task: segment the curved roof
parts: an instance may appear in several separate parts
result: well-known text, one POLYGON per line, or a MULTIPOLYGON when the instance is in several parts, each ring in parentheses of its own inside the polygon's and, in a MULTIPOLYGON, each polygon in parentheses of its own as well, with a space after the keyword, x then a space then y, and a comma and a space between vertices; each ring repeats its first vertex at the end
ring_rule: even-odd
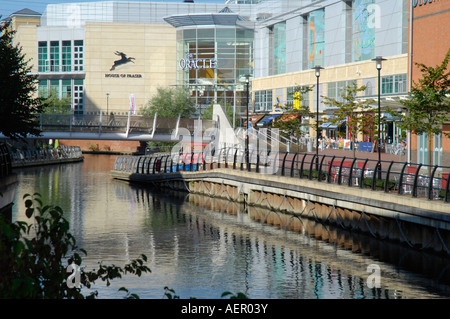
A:
POLYGON ((181 27, 191 26, 206 25, 230 25, 235 26, 237 21, 244 21, 246 20, 237 14, 233 13, 198 13, 196 14, 174 15, 173 16, 165 17, 164 20, 171 25, 176 28, 181 27))

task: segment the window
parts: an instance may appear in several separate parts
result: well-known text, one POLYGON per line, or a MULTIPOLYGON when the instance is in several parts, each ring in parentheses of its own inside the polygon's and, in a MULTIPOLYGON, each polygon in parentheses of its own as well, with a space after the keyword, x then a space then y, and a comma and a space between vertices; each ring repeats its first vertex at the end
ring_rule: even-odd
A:
POLYGON ((394 89, 395 93, 406 93, 407 91, 407 81, 406 74, 401 74, 403 75, 397 75, 395 76, 394 85, 394 89))
POLYGON ((381 80, 382 83, 381 84, 382 87, 381 94, 392 94, 393 92, 393 76, 389 76, 387 77, 383 77, 381 80))
POLYGON ((75 40, 74 43, 74 71, 83 71, 84 69, 84 51, 83 40, 75 40))
POLYGON ((381 94, 385 94, 406 93, 407 91, 407 81, 406 74, 402 74, 400 75, 386 76, 381 78, 381 94))
POLYGON ((417 154, 418 163, 420 163, 424 165, 428 165, 428 151, 427 146, 428 148, 428 142, 427 133, 423 133, 423 134, 417 136, 418 141, 417 154))
POLYGON ((285 73, 286 67, 286 22, 282 22, 274 25, 272 34, 273 38, 273 46, 272 50, 274 70, 273 68, 273 74, 280 74, 285 73))
POLYGON ((59 41, 51 41, 50 44, 50 71, 53 72, 59 72, 60 70, 60 58, 59 45, 59 41))
POLYGON ((70 72, 71 70, 71 41, 62 41, 62 71, 65 72, 70 72))
POLYGON ((348 86, 350 86, 357 82, 354 80, 350 80, 352 81, 343 81, 328 83, 327 86, 327 97, 334 99, 338 101, 343 102, 342 94, 344 93, 348 86))
POLYGON ((67 97, 71 97, 71 90, 72 92, 71 86, 72 88, 71 82, 73 82, 69 79, 65 79, 67 80, 62 80, 62 96, 63 98, 67 97))
POLYGON ((255 112, 263 112, 272 111, 272 91, 270 90, 264 90, 260 91, 256 91, 255 94, 255 112))
POLYGON ((83 114, 84 110, 84 93, 84 80, 74 80, 74 87, 73 92, 74 90, 73 106, 74 114, 83 114))
POLYGON ((60 93, 60 87, 59 85, 60 81, 58 80, 50 80, 50 93, 54 93, 59 99, 60 93))
POLYGON ((433 151, 434 161, 434 165, 442 165, 442 154, 443 150, 442 145, 442 134, 434 134, 434 147, 433 151))
POLYGON ((40 41, 38 44, 38 72, 44 72, 48 71, 48 46, 46 41, 40 41))
POLYGON ((48 81, 46 80, 39 80, 38 85, 38 96, 42 98, 47 98, 48 96, 48 81))
MULTIPOLYGON (((298 87, 288 87, 287 90, 287 94, 286 105, 291 107, 297 107, 295 99, 296 95, 300 94, 299 92, 295 92, 298 87)), ((307 92, 303 94, 302 93, 301 98, 300 105, 307 107, 309 106, 309 93, 311 92, 307 92)))

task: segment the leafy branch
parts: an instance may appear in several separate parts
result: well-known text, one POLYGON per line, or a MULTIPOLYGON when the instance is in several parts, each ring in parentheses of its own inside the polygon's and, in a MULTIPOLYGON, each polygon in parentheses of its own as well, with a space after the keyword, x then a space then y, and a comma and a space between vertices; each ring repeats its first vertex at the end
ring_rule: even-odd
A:
MULTIPOLYGON (((152 271, 145 264, 147 258, 144 254, 123 267, 105 265, 99 264, 98 270, 86 271, 80 267, 80 285, 71 288, 68 282, 68 265, 82 265, 82 254, 87 255, 85 250, 77 246, 75 238, 69 231, 69 223, 63 216, 63 210, 57 206, 43 205, 39 193, 24 195, 25 205, 25 214, 28 219, 34 218, 34 224, 30 224, 24 221, 17 221, 11 224, 0 217, 0 297, 5 298, 26 298, 30 299, 57 298, 68 298, 72 299, 95 298, 99 295, 95 290, 86 297, 80 292, 83 286, 89 288, 98 280, 105 282, 109 287, 111 280, 119 278, 128 273, 140 276, 144 273, 152 271)), ((126 298, 138 298, 136 294, 131 294, 126 288, 122 287, 118 290, 127 292, 126 298)))

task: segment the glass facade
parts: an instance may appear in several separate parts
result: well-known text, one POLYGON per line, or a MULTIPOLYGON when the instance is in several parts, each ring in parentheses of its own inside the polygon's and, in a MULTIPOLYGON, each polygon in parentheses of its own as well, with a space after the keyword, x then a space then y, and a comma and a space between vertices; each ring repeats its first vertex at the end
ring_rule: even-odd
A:
POLYGON ((274 25, 272 34, 273 48, 272 54, 273 56, 273 73, 274 75, 278 74, 282 74, 286 72, 286 22, 281 22, 283 23, 278 23, 274 25))
POLYGON ((353 61, 360 61, 374 58, 375 53, 375 18, 371 14, 374 0, 353 0, 352 6, 353 8, 353 61))
POLYGON ((71 98, 72 108, 74 114, 83 114, 84 108, 84 79, 40 79, 38 82, 38 96, 43 98, 47 98, 51 92, 55 92, 55 94, 61 98, 65 98, 67 97, 71 98))
POLYGON ((317 65, 324 66, 325 34, 325 25, 324 21, 325 17, 325 9, 320 9, 310 13, 308 19, 309 32, 308 33, 309 51, 308 60, 309 68, 312 68, 317 65))
POLYGON ((38 70, 39 74, 38 89, 38 93, 39 97, 48 97, 50 92, 55 92, 59 98, 72 97, 72 108, 75 114, 82 114, 84 109, 83 93, 84 89, 84 79, 77 79, 75 75, 70 76, 69 73, 84 71, 84 40, 64 40, 62 41, 38 41, 38 70), (60 79, 54 79, 55 75, 50 75, 53 73, 65 73, 60 79))
POLYGON ((236 106, 237 112, 243 112, 247 97, 246 86, 244 82, 246 74, 252 76, 253 50, 253 30, 235 27, 217 25, 208 27, 196 28, 185 28, 177 30, 177 84, 189 89, 191 96, 195 101, 200 112, 214 103, 230 106, 236 106))

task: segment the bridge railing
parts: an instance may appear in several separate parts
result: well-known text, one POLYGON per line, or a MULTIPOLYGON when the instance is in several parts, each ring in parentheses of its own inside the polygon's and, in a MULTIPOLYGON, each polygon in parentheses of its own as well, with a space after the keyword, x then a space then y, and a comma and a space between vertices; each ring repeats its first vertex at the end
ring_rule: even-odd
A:
POLYGON ((337 156, 306 153, 278 152, 250 150, 247 154, 242 147, 229 147, 216 150, 211 150, 207 148, 202 152, 182 154, 156 154, 148 156, 118 157, 113 170, 142 174, 157 174, 172 173, 182 171, 204 171, 225 168, 250 171, 262 174, 269 174, 295 178, 306 179, 317 182, 341 185, 345 187, 354 187, 418 198, 425 198, 429 200, 440 200, 450 204, 450 166, 427 165, 412 163, 337 156))
MULTIPOLYGON (((126 115, 106 114, 100 112, 97 114, 84 114, 80 115, 74 114, 41 114, 37 115, 41 131, 57 131, 80 132, 113 133, 119 132, 138 133, 172 134, 173 130, 179 127, 187 128, 191 132, 195 132, 197 128, 196 123, 196 119, 171 118, 155 116, 156 117, 150 117, 130 114, 126 115)), ((214 121, 210 120, 202 120, 202 132, 214 126, 214 121)))

